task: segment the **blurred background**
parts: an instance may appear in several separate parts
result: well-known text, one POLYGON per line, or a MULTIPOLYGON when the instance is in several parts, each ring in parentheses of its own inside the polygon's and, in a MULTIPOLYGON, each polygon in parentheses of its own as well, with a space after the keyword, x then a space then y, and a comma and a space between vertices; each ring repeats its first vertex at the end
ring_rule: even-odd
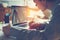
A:
MULTIPOLYGON (((0 0, 0 32, 2 33, 0 34, 1 36, 0 36, 0 40, 48 40, 45 38, 44 33, 47 27, 46 26, 49 25, 50 22, 53 16, 53 11, 52 11, 54 7, 57 7, 55 5, 58 2, 56 0, 0 0), (42 35, 40 36, 40 34, 42 35), (36 35, 36 34, 38 34, 36 35), (20 35, 22 35, 20 36, 20 35), (20 33, 20 34, 19 33, 20 33), (32 33, 32 34, 31 34, 32 33), (26 36, 27 35, 27 36, 26 36), (30 35, 31 35, 31 36, 30 35), (33 36, 32 35, 33 35, 33 36), (31 36, 32 36, 32 37, 31 36)), ((56 40, 59 39, 59 37, 58 38, 55 35, 56 39, 53 40, 56 40)))

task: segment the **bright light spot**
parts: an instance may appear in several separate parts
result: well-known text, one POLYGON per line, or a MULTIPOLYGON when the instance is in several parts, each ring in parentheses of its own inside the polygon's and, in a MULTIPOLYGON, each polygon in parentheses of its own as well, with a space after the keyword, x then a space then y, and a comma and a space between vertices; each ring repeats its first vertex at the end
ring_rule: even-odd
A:
POLYGON ((7 7, 9 5, 7 3, 3 3, 3 7, 7 7))
POLYGON ((30 10, 30 17, 34 18, 36 13, 36 11, 30 10))
POLYGON ((38 17, 43 18, 45 16, 41 10, 38 11, 30 10, 30 17, 37 18, 39 18, 36 16, 40 16, 38 17))

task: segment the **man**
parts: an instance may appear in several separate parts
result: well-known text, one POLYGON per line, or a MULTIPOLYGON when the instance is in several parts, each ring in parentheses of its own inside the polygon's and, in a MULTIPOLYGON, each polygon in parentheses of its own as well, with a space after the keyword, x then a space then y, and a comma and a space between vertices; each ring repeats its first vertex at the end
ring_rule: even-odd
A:
MULTIPOLYGON (((53 8, 52 14, 53 14, 51 21, 49 22, 49 25, 46 26, 47 27, 46 30, 45 30, 44 35, 46 36, 43 38, 43 40, 60 40, 60 31, 59 30, 60 30, 60 21, 59 22, 60 18, 59 17, 60 17, 60 11, 59 10, 60 10, 60 1, 56 0, 57 1, 56 6, 53 8, 53 6, 50 7, 50 6, 47 5, 44 6, 44 8, 41 8, 40 6, 43 6, 43 5, 40 5, 41 4, 41 1, 43 1, 43 0, 38 0, 36 1, 36 0, 33 1, 38 5, 40 5, 39 7, 40 9, 44 9, 45 7, 50 9, 53 8), (37 1, 39 1, 37 2, 37 1), (40 2, 40 3, 39 2, 40 2), (39 3, 39 4, 38 3, 39 3), (45 38, 45 39, 44 39, 45 38)), ((52 4, 55 5, 54 3, 55 3, 55 0, 47 0, 46 3, 52 4)), ((42 2, 42 4, 45 4, 42 2)))
POLYGON ((47 2, 45 1, 47 0, 34 0, 34 2, 35 2, 37 7, 41 10, 42 10, 43 14, 44 12, 45 17, 43 18, 48 19, 52 16, 51 14, 51 10, 50 9, 52 8, 47 6, 52 6, 52 4, 50 4, 47 2), (48 10, 48 8, 49 8, 49 9, 48 10))

